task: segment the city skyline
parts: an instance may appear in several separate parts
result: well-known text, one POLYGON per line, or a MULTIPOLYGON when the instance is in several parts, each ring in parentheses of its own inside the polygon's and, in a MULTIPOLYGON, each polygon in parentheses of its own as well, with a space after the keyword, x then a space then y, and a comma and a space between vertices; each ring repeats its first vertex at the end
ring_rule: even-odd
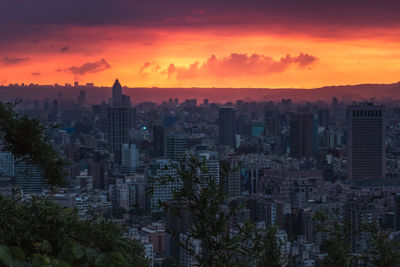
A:
POLYGON ((0 12, 0 197, 0 266, 112 266, 161 267, 234 266, 253 267, 400 266, 400 75, 400 2, 368 0, 289 0, 281 1, 263 0, 143 1, 121 0, 3 0, 0 12))

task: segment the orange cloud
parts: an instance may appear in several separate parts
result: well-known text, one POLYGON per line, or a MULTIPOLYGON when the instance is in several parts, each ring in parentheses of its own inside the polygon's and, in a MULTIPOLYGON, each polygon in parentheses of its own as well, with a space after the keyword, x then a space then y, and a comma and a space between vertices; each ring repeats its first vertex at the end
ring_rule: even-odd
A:
MULTIPOLYGON (((250 55, 244 54, 232 53, 230 56, 219 58, 214 55, 210 56, 203 64, 197 61, 191 64, 187 67, 178 67, 171 63, 169 67, 161 72, 163 74, 167 74, 169 78, 174 75, 177 79, 207 78, 211 76, 216 77, 234 77, 252 75, 267 75, 271 73, 278 73, 283 72, 293 65, 296 65, 300 68, 304 68, 314 63, 318 59, 311 55, 302 53, 298 56, 287 55, 277 60, 271 57, 257 54, 250 55)), ((147 62, 143 67, 148 69, 152 64, 147 62)))

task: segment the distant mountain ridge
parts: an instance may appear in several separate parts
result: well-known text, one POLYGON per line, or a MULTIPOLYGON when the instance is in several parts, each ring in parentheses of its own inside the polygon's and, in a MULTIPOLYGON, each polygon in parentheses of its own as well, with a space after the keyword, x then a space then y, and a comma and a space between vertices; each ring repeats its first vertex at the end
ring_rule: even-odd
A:
MULTIPOLYGON (((279 89, 259 88, 202 88, 198 87, 188 88, 145 88, 141 87, 135 88, 123 87, 123 93, 130 95, 134 103, 150 101, 155 102, 161 102, 173 98, 179 98, 180 101, 187 99, 198 99, 198 102, 206 98, 210 101, 222 102, 235 101, 238 99, 249 101, 279 101, 284 98, 291 98, 293 102, 306 101, 329 100, 333 97, 337 97, 341 101, 351 101, 382 100, 390 98, 393 100, 400 100, 400 82, 390 84, 365 84, 333 86, 328 86, 312 89, 305 89, 283 88, 279 89)), ((42 100, 46 98, 50 100, 56 98, 60 92, 64 99, 75 100, 80 90, 85 90, 87 95, 88 103, 93 104, 98 103, 111 97, 111 87, 83 86, 69 86, 35 85, 25 86, 12 85, 8 86, 0 86, 0 96, 2 100, 9 100, 17 98, 21 99, 42 100)))

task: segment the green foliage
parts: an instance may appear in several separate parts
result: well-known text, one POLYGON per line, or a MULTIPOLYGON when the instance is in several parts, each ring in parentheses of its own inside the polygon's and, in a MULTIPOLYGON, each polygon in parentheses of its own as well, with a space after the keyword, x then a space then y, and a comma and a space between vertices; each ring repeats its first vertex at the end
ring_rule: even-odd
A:
POLYGON ((164 259, 161 265, 161 267, 177 267, 179 266, 175 260, 175 259, 171 257, 168 257, 164 259))
POLYGON ((234 218, 236 214, 242 207, 236 207, 227 203, 227 197, 223 191, 223 184, 215 180, 210 174, 205 161, 201 161, 193 155, 181 161, 179 165, 173 165, 169 167, 176 169, 177 177, 171 175, 162 177, 152 182, 157 185, 162 185, 171 182, 179 181, 184 185, 173 192, 173 201, 160 203, 167 211, 180 218, 189 213, 191 225, 185 233, 185 238, 180 239, 179 233, 172 233, 180 242, 181 249, 186 250, 195 260, 201 266, 283 266, 280 242, 276 241, 276 228, 268 229, 264 232, 256 227, 248 221, 242 224, 234 224, 234 218), (201 251, 195 243, 196 239, 200 242, 201 251), (230 232, 233 227, 235 231, 230 232), (273 265, 264 265, 269 263, 273 265))
POLYGON ((392 266, 400 266, 400 243, 396 240, 390 237, 389 233, 380 231, 377 224, 368 224, 364 225, 364 231, 370 234, 370 238, 369 247, 366 254, 368 255, 367 260, 375 266, 379 267, 392 266))
MULTIPOLYGON (((352 261, 359 259, 351 256, 350 239, 355 233, 351 224, 347 222, 329 222, 328 217, 324 212, 317 212, 314 216, 314 218, 317 222, 317 232, 324 232, 328 234, 328 239, 321 246, 321 250, 329 254, 323 261, 322 266, 352 266, 352 261)), ((363 233, 364 236, 369 238, 368 243, 368 249, 363 254, 361 259, 372 266, 382 267, 389 266, 400 266, 400 243, 396 240, 390 237, 390 233, 381 231, 378 224, 374 223, 363 224, 358 234, 363 233)))
POLYGON ((15 106, 20 102, 12 103, 4 103, 0 102, 0 137, 3 143, 3 150, 10 152, 19 160, 23 160, 35 164, 44 171, 44 180, 51 186, 59 186, 65 184, 65 171, 66 161, 56 153, 46 138, 45 131, 50 127, 36 119, 23 115, 22 115, 15 111, 15 106))
POLYGON ((284 266, 286 261, 286 257, 282 252, 282 246, 284 245, 282 240, 277 240, 276 236, 278 228, 274 226, 274 227, 267 228, 265 232, 262 232, 258 237, 253 239, 255 243, 252 249, 256 256, 256 260, 257 266, 264 266, 277 267, 284 266))
POLYGON ((328 238, 325 242, 321 248, 324 252, 328 253, 328 256, 324 258, 322 265, 327 267, 342 266, 350 266, 352 258, 351 254, 351 249, 349 241, 350 235, 352 231, 352 227, 350 223, 346 222, 336 222, 330 223, 326 214, 322 212, 315 212, 314 219, 317 223, 316 227, 318 232, 323 232, 328 234, 328 238))
POLYGON ((21 266, 16 264, 32 264, 34 266, 146 266, 147 262, 144 256, 144 249, 137 241, 121 237, 124 230, 111 222, 100 219, 85 221, 79 220, 76 212, 59 206, 50 200, 35 198, 25 201, 0 197, 0 250, 0 259, 5 266, 21 266))

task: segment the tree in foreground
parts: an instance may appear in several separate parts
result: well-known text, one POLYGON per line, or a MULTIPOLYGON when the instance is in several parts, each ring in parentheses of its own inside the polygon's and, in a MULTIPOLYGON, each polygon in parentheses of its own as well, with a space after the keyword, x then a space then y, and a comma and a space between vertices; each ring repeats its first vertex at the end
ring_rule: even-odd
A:
MULTIPOLYGON (((190 225, 184 233, 172 232, 175 239, 179 241, 181 249, 185 251, 199 266, 284 266, 284 257, 280 241, 276 237, 276 228, 259 229, 248 220, 236 223, 235 216, 242 208, 229 204, 223 190, 223 184, 216 180, 210 173, 205 161, 190 155, 177 165, 172 165, 168 168, 176 168, 176 176, 170 175, 155 179, 152 184, 161 185, 179 180, 183 185, 173 192, 173 200, 161 203, 166 211, 181 219, 190 221, 190 225)), ((229 170, 226 166, 224 174, 229 170)))
POLYGON ((336 222, 330 223, 326 214, 322 212, 316 212, 313 219, 317 222, 317 232, 323 232, 327 234, 328 238, 321 246, 321 250, 329 254, 323 259, 322 266, 330 267, 339 266, 344 266, 342 267, 350 266, 352 260, 351 251, 349 240, 352 228, 350 224, 346 222, 336 222))
POLYGON ((400 245, 399 241, 390 236, 390 232, 381 231, 377 224, 368 224, 364 225, 364 231, 368 233, 370 237, 369 246, 366 252, 368 256, 367 261, 374 265, 378 267, 393 266, 400 266, 400 245))
POLYGON ((368 247, 362 256, 356 257, 351 252, 351 248, 350 243, 351 235, 355 234, 352 225, 348 222, 329 222, 328 217, 324 212, 317 212, 314 217, 317 223, 317 231, 326 233, 328 238, 321 246, 321 250, 328 254, 324 259, 321 266, 353 266, 353 261, 361 260, 366 264, 379 267, 392 266, 400 266, 400 243, 389 235, 391 233, 380 230, 379 224, 373 223, 367 223, 363 224, 360 231, 363 232, 364 236, 368 236, 368 247))
MULTIPOLYGON (((100 218, 84 221, 79 219, 75 211, 61 207, 50 200, 41 198, 34 198, 30 200, 23 200, 19 198, 0 198, 0 266, 58 266, 62 267, 75 266, 147 266, 143 246, 135 240, 127 239, 122 237, 123 229, 113 223, 100 218)), ((53 149, 46 137, 47 125, 35 119, 22 115, 15 111, 16 104, 0 103, 0 131, 1 149, 11 153, 18 159, 38 165, 45 173, 44 181, 52 187, 62 186, 65 182, 65 174, 64 169, 67 163, 53 149)))
POLYGON ((4 103, 0 102, 0 130, 1 150, 12 153, 17 161, 24 161, 35 164, 44 171, 44 179, 48 185, 53 187, 65 185, 65 172, 66 160, 57 154, 47 140, 46 133, 50 126, 26 115, 22 115, 15 110, 15 109, 19 102, 13 103, 4 103))
POLYGON ((110 222, 101 219, 85 220, 80 220, 76 212, 67 208, 61 207, 50 200, 35 198, 28 200, 5 198, 0 198, 0 244, 0 262, 6 266, 63 266, 146 266, 143 247, 136 241, 122 237, 123 229, 110 222))

